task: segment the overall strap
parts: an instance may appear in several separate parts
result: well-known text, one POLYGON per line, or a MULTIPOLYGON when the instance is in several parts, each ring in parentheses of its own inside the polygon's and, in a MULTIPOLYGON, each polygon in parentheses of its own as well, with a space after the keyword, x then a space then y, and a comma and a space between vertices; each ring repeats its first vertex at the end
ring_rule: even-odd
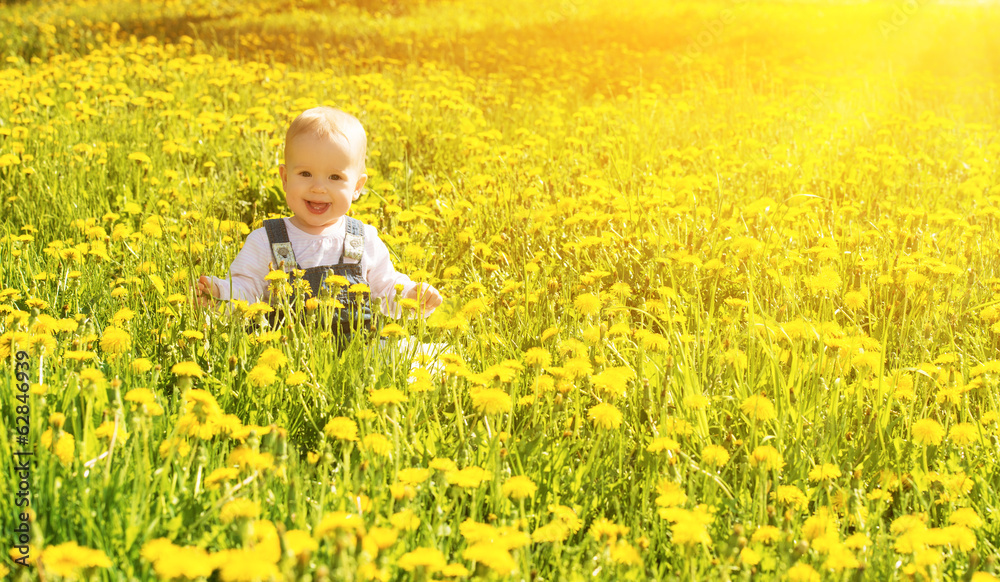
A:
POLYGON ((299 268, 297 264, 288 235, 284 219, 269 219, 264 221, 263 225, 266 231, 274 261, 273 263, 276 270, 290 271, 299 268))
POLYGON ((346 223, 345 228, 346 232, 344 242, 342 262, 346 259, 352 259, 360 263, 362 268, 362 274, 365 270, 364 249, 365 251, 364 228, 364 224, 356 218, 345 216, 346 223))

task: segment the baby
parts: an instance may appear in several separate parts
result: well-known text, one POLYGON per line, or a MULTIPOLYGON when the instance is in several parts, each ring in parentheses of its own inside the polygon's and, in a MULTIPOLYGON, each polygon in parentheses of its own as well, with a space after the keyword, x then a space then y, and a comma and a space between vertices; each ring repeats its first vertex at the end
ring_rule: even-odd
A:
MULTIPOLYGON (((243 247, 231 265, 229 279, 201 275, 198 281, 198 294, 202 305, 213 299, 241 299, 251 303, 268 299, 270 266, 287 271, 302 269, 314 296, 329 275, 341 275, 349 283, 364 283, 369 287, 372 299, 381 299, 383 313, 399 317, 399 310, 395 301, 396 285, 402 285, 402 298, 416 300, 425 317, 442 303, 442 296, 432 285, 416 283, 394 269, 386 246, 379 238, 375 228, 346 215, 353 201, 357 200, 367 179, 365 162, 367 137, 360 121, 344 111, 324 106, 304 111, 288 127, 285 143, 285 163, 278 166, 291 217, 265 221, 263 227, 250 233, 243 247)), ((350 297, 345 290, 338 298, 350 297)))

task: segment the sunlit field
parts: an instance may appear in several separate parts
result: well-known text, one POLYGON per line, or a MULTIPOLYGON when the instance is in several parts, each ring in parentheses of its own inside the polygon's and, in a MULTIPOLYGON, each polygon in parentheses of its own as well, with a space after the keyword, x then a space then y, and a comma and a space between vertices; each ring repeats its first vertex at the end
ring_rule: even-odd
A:
MULTIPOLYGON (((0 352, 2 578, 14 580, 792 580, 997 580, 1000 545, 1000 9, 996 3, 515 0, 509 2, 372 0, 91 2, 14 2, 0 6, 0 352), (224 276, 251 229, 287 212, 277 169, 289 120, 320 103, 357 114, 369 134, 367 190, 351 214, 378 228, 399 270, 440 289, 446 301, 431 317, 387 321, 379 340, 357 340, 338 354, 325 322, 336 308, 325 294, 274 326, 266 304, 196 307, 191 289, 200 273, 224 276), (418 343, 446 345, 439 357, 414 355, 418 343)), ((296 291, 275 280, 275 296, 296 291)))

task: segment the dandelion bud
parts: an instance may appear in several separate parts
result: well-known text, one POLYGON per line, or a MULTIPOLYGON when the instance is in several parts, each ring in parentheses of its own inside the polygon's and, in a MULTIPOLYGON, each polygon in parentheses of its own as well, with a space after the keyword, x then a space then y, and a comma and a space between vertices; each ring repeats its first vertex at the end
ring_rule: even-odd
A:
POLYGON ((742 548, 747 547, 746 546, 748 542, 747 538, 744 536, 740 536, 737 540, 737 546, 742 549, 742 548))
POLYGON ((745 532, 744 526, 738 523, 733 526, 733 535, 740 537, 744 536, 745 532))
POLYGON ((239 360, 234 356, 231 356, 228 361, 230 371, 235 371, 236 368, 239 360))
POLYGON ((796 557, 800 557, 804 555, 808 552, 809 548, 809 543, 805 540, 800 540, 795 546, 793 552, 796 557))

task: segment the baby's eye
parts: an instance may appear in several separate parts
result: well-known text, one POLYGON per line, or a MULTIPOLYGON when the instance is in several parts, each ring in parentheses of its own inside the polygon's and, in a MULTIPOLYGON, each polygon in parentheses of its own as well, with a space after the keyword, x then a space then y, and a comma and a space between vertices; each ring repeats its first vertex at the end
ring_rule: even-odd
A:
POLYGON ((341 179, 340 175, 336 174, 334 174, 330 176, 331 181, 332 180, 339 180, 341 179))
POLYGON ((299 174, 304 177, 310 177, 311 175, 311 173, 307 171, 303 171, 299 173, 299 174))

